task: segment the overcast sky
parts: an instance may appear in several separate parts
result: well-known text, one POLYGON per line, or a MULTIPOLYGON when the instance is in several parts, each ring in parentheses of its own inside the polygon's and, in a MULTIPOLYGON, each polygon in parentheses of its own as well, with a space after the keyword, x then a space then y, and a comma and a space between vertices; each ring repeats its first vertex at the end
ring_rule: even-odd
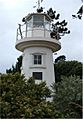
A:
MULTIPOLYGON (((15 64, 16 63, 16 59, 21 55, 21 52, 20 52, 15 49, 16 35, 16 30, 18 26, 18 23, 21 23, 22 18, 27 15, 27 14, 35 11, 36 10, 32 7, 37 4, 36 3, 37 0, 0 0, 0 71, 1 73, 5 73, 6 69, 11 68, 11 66, 15 64)), ((72 34, 66 35, 60 40, 62 46, 61 50, 57 52, 57 55, 54 55, 54 59, 55 58, 61 55, 65 55, 67 60, 77 60, 82 62, 82 53, 83 49, 82 42, 82 20, 74 19, 72 19, 72 14, 76 14, 76 13, 79 9, 82 4, 82 1, 80 0, 43 0, 42 5, 44 7, 45 7, 44 11, 46 11, 51 7, 59 13, 60 13, 61 17, 60 20, 64 20, 68 21, 68 28, 70 29, 71 33, 72 34)))

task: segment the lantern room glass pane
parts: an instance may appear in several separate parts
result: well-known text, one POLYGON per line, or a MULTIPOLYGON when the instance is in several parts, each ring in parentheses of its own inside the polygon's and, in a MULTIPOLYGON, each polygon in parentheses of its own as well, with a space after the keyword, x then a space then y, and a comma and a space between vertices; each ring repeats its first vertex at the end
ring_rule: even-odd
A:
POLYGON ((27 32, 27 36, 30 37, 32 36, 32 18, 31 16, 28 20, 27 24, 26 22, 27 27, 27 31, 25 32, 27 32))
POLYGON ((50 30, 50 22, 48 18, 46 16, 45 19, 45 28, 48 30, 50 30))
POLYGON ((44 16, 42 15, 34 15, 33 18, 33 27, 44 27, 44 16))

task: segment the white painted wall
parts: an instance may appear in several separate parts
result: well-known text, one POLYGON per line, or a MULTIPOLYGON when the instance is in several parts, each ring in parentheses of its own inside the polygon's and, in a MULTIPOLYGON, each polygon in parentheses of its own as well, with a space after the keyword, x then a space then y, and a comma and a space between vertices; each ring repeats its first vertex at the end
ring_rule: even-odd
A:
MULTIPOLYGON (((32 77, 32 72, 43 72, 43 81, 46 81, 48 87, 49 86, 54 82, 55 82, 54 71, 53 58, 53 54, 51 49, 43 47, 29 47, 31 48, 26 48, 24 51, 23 56, 22 69, 24 74, 26 78, 32 77), (43 57, 43 64, 41 65, 37 65, 37 66, 33 64, 33 53, 41 53, 43 57)), ((35 81, 38 82, 40 81, 35 81)))
POLYGON ((37 28, 33 28, 32 31, 32 37, 42 37, 40 38, 45 37, 43 38, 47 37, 48 38, 49 37, 50 39, 50 31, 44 28, 38 27, 40 28, 35 27, 37 28))

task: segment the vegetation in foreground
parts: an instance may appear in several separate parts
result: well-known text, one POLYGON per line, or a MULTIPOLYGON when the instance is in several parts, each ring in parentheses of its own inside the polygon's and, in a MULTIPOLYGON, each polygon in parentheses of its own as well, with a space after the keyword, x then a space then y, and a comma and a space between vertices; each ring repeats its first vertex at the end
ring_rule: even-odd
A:
POLYGON ((81 87, 82 83, 79 77, 62 77, 62 81, 57 83, 53 85, 53 101, 50 102, 46 100, 50 97, 51 97, 51 90, 47 87, 45 82, 41 82, 40 84, 35 84, 35 80, 31 78, 28 80, 24 79, 24 76, 19 75, 21 74, 15 73, 17 74, 4 74, 0 76, 0 92, 1 90, 0 97, 0 112, 1 118, 39 118, 39 117, 42 118, 81 118, 82 114, 82 102, 81 104, 82 96, 81 91, 82 91, 81 87))
POLYGON ((38 84, 35 84, 35 80, 32 78, 31 78, 28 80, 25 79, 24 76, 21 76, 21 69, 20 71, 22 64, 22 56, 21 56, 18 58, 16 63, 14 67, 13 65, 12 68, 6 70, 6 73, 8 74, 0 74, 0 92, 1 90, 0 97, 0 112, 1 118, 45 118, 82 118, 82 63, 77 61, 66 61, 66 57, 63 55, 55 59, 54 67, 55 69, 56 83, 52 85, 53 92, 47 87, 45 82, 41 82, 38 86, 38 84), (51 102, 47 101, 51 96, 53 100, 51 102))

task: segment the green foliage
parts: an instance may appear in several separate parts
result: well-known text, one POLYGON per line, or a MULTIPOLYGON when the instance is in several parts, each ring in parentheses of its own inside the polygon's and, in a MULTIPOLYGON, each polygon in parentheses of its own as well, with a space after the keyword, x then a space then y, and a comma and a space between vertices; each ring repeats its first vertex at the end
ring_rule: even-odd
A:
MULTIPOLYGON (((82 63, 77 61, 66 61, 65 62, 66 58, 63 54, 62 56, 59 56, 59 57, 55 59, 54 70, 55 68, 55 76, 56 82, 61 81, 61 77, 62 75, 67 76, 71 76, 71 75, 75 76, 73 75, 80 76, 81 80, 82 78, 82 63)), ((20 56, 20 57, 16 59, 19 61, 17 61, 15 66, 12 66, 12 68, 6 70, 7 73, 13 73, 13 74, 17 72, 21 73, 19 72, 21 72, 22 60, 22 56, 20 56)))
POLYGON ((44 118, 51 117, 49 118, 61 116, 55 109, 52 102, 47 101, 47 98, 51 96, 51 92, 46 85, 46 83, 44 82, 39 83, 41 84, 35 84, 35 80, 31 78, 28 80, 24 79, 24 76, 19 75, 21 74, 15 73, 17 74, 11 74, 1 75, 0 78, 0 91, 1 89, 0 98, 0 102, 1 108, 0 110, 1 118, 27 118, 31 117, 36 118, 40 117, 44 118))
POLYGON ((74 75, 74 77, 70 76, 71 77, 66 78, 68 77, 62 77, 62 78, 61 82, 59 82, 53 85, 54 93, 53 99, 54 101, 55 107, 59 112, 63 114, 64 118, 81 118, 82 116, 82 81, 79 77, 75 77, 74 75))
POLYGON ((77 61, 70 61, 60 60, 62 61, 58 61, 58 62, 54 64, 55 72, 55 78, 56 82, 57 82, 61 81, 61 77, 62 75, 67 76, 67 77, 73 75, 71 76, 77 75, 75 76, 80 76, 81 80, 82 78, 82 63, 77 61))
POLYGON ((51 38, 56 38, 57 40, 62 39, 60 38, 66 34, 69 34, 70 32, 71 31, 67 29, 69 28, 65 27, 67 26, 67 22, 64 20, 61 22, 59 22, 59 20, 60 14, 56 14, 56 11, 52 11, 54 10, 51 8, 47 11, 47 13, 51 18, 52 20, 53 18, 52 28, 50 36, 51 34, 51 38), (55 23, 55 21, 56 21, 56 22, 55 23))
POLYGON ((52 102, 47 101, 47 98, 51 96, 51 92, 46 85, 46 83, 45 82, 41 82, 38 86, 38 84, 35 84, 35 80, 31 78, 28 80, 24 79, 24 77, 17 73, 15 75, 15 72, 21 72, 20 69, 20 68, 22 65, 22 56, 17 59, 18 61, 15 66, 11 66, 13 67, 6 72, 9 74, 3 75, 1 73, 0 78, 0 92, 1 90, 0 97, 0 103, 1 107, 0 112, 2 118, 30 118, 28 117, 37 118, 62 118, 81 118, 82 99, 81 94, 81 88, 82 70, 82 63, 77 61, 65 61, 65 59, 66 59, 64 55, 62 55, 55 60, 54 69, 55 67, 55 72, 56 84, 53 85, 54 91, 54 95, 53 97, 54 101, 52 102), (80 76, 78 77, 68 77, 72 75, 73 76, 80 76), (62 75, 65 76, 67 77, 62 77, 62 75))
POLYGON ((65 61, 66 59, 67 58, 63 55, 60 56, 55 59, 55 63, 57 63, 61 61, 65 61))
POLYGON ((18 59, 17 57, 17 61, 15 65, 16 66, 12 65, 12 68, 6 70, 6 73, 14 73, 18 72, 21 73, 22 60, 22 54, 21 57, 20 55, 18 59))
POLYGON ((83 10, 83 4, 78 11, 76 15, 72 15, 73 18, 78 18, 78 19, 82 20, 83 10))

